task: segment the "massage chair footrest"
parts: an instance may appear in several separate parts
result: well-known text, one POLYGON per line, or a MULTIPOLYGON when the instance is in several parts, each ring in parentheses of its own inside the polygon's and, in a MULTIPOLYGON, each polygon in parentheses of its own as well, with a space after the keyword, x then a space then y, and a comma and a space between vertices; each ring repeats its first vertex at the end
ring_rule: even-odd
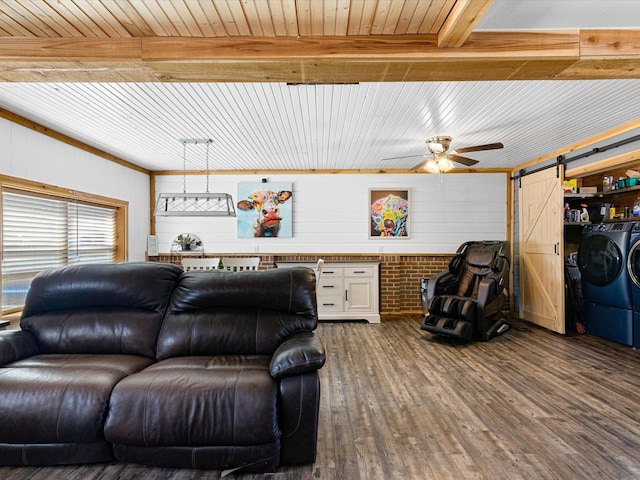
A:
POLYGON ((464 320, 442 317, 434 315, 429 315, 424 317, 420 328, 431 333, 452 336, 465 340, 471 340, 473 336, 473 325, 471 322, 464 320))

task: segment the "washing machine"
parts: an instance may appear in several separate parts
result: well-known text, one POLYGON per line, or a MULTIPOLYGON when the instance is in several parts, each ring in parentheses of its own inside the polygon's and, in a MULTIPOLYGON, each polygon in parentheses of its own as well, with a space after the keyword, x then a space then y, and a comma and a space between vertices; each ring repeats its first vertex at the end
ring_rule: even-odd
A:
POLYGON ((586 225, 583 229, 577 258, 582 280, 583 306, 584 322, 589 333, 629 346, 633 345, 633 313, 634 305, 631 286, 632 281, 627 272, 627 268, 632 232, 638 224, 634 222, 617 222, 586 225))
POLYGON ((630 245, 627 262, 627 272, 632 282, 631 286, 633 305, 633 344, 634 348, 640 348, 640 223, 636 223, 632 230, 630 245))

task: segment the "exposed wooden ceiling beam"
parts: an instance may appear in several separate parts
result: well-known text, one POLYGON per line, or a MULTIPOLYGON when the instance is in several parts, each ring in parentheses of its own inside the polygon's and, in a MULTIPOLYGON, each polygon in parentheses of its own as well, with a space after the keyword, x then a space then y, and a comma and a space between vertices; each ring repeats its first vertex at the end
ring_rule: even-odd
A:
POLYGON ((153 37, 123 39, 81 38, 52 39, 0 37, 0 81, 116 82, 121 81, 240 82, 255 81, 330 83, 393 81, 440 81, 640 78, 640 30, 569 30, 571 31, 501 32, 480 31, 472 33, 460 48, 439 48, 436 34, 323 37, 231 37, 225 38, 153 37))
POLYGON ((459 47, 463 45, 477 24, 488 10, 492 4, 494 0, 458 0, 453 7, 450 13, 442 27, 438 33, 438 47, 459 47))

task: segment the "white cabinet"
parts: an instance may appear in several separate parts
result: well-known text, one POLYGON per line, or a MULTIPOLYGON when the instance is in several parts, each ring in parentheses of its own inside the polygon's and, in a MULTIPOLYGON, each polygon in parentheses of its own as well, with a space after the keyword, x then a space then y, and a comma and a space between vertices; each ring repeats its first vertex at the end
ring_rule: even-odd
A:
MULTIPOLYGON (((320 320, 366 320, 371 323, 380 323, 379 304, 379 262, 325 262, 320 278, 317 290, 318 316, 320 320)), ((291 262, 278 262, 276 267, 306 266, 314 269, 316 264, 291 262)))

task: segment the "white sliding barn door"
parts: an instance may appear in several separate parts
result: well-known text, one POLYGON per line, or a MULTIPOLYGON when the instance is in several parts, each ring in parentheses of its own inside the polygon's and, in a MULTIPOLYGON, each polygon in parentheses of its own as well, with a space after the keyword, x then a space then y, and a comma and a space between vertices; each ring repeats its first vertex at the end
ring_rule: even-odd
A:
POLYGON ((563 237, 563 191, 562 187, 563 167, 558 177, 556 168, 551 168, 522 177, 519 193, 519 226, 520 252, 519 261, 520 283, 520 317, 526 320, 559 333, 565 333, 564 309, 564 268, 563 237))

